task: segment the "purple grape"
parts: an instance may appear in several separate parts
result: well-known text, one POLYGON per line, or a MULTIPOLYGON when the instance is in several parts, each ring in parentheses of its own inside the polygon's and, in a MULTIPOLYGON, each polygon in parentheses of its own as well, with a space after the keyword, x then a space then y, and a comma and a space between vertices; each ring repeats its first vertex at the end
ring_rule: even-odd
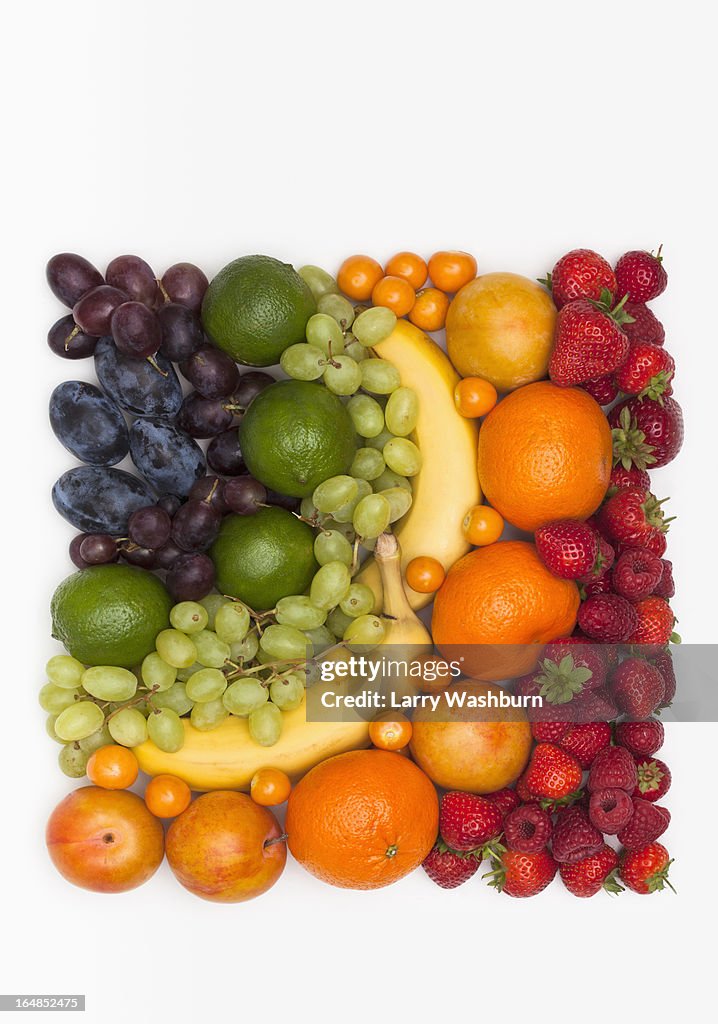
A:
POLYGON ((124 292, 130 300, 139 302, 153 310, 156 306, 159 296, 159 287, 154 273, 149 265, 140 257, 133 255, 122 255, 112 260, 106 270, 105 279, 108 284, 124 292))
POLYGON ((275 379, 268 374, 260 371, 251 371, 244 374, 240 377, 239 385, 235 390, 233 396, 233 403, 240 407, 240 409, 245 410, 256 396, 268 386, 275 383, 275 379))
POLYGON ((180 371, 200 395, 209 399, 226 397, 232 394, 239 382, 239 370, 233 359, 220 350, 208 345, 203 345, 181 364, 180 371))
POLYGON ((159 549, 169 541, 171 532, 172 520, 167 511, 155 505, 137 510, 130 515, 128 526, 128 534, 131 541, 138 546, 153 549, 159 549))
POLYGON ((195 438, 209 438, 221 433, 228 429, 234 420, 234 415, 231 409, 227 408, 228 403, 222 399, 206 399, 193 392, 185 397, 176 418, 176 424, 184 432, 195 438))
POLYGON ((251 476, 246 475, 232 478, 224 483, 224 499, 230 509, 238 515, 251 515, 255 513, 260 505, 266 504, 268 495, 265 487, 251 476))
POLYGON ((122 546, 121 551, 123 559, 132 565, 147 569, 153 569, 157 567, 157 554, 154 550, 128 542, 122 546))
POLYGON ((206 275, 195 265, 185 262, 180 262, 172 266, 166 271, 161 280, 161 286, 171 302, 176 302, 189 308, 195 312, 199 313, 204 295, 209 285, 206 275))
POLYGON ((205 554, 196 553, 182 555, 173 564, 166 577, 166 585, 171 595, 176 602, 190 600, 195 601, 200 600, 212 590, 215 582, 215 571, 213 561, 205 554))
POLYGON ((268 490, 266 500, 268 504, 280 507, 292 512, 297 511, 301 503, 301 499, 281 494, 272 490, 268 490))
POLYGON ((93 355, 97 344, 98 338, 89 335, 80 330, 75 323, 72 314, 67 314, 55 322, 48 332, 47 338, 50 349, 57 355, 63 358, 74 360, 88 357, 93 355))
POLYGON ((72 308, 85 293, 103 284, 103 278, 99 271, 82 256, 72 253, 61 253, 52 257, 49 261, 46 268, 46 275, 49 286, 55 296, 68 307, 72 308))
POLYGON ((113 339, 117 348, 123 355, 138 359, 154 356, 158 349, 161 341, 161 332, 157 316, 141 302, 129 301, 119 305, 111 316, 111 330, 113 339))
POLYGON ((167 493, 161 496, 157 502, 158 507, 162 508, 172 518, 183 504, 182 499, 176 495, 167 493))
POLYGON ((210 475, 201 478, 194 484, 190 491, 189 498, 206 502, 212 506, 220 515, 224 515, 229 512, 229 508, 224 500, 223 493, 223 482, 219 477, 210 475))
POLYGON ((162 337, 160 351, 165 357, 173 362, 180 363, 190 358, 194 352, 204 344, 204 336, 200 319, 195 312, 180 304, 172 302, 160 307, 157 314, 160 325, 162 337))
POLYGON ((168 570, 172 567, 174 563, 179 557, 183 557, 186 553, 170 540, 164 546, 157 550, 156 554, 157 558, 157 566, 159 569, 168 570))
POLYGON ((73 316, 76 323, 85 333, 97 337, 109 334, 112 316, 117 308, 127 301, 127 296, 122 292, 108 285, 100 285, 85 293, 73 306, 73 316))
POLYGON ((116 561, 118 557, 118 548, 116 540, 108 534, 90 534, 84 537, 79 547, 79 555, 88 565, 99 565, 116 561))
POLYGON ((80 533, 74 537, 69 546, 69 552, 70 558, 74 565, 79 569, 84 569, 88 567, 89 563, 85 561, 79 553, 81 545, 86 538, 91 535, 84 533, 80 533))
POLYGON ((188 552, 194 552, 206 550, 216 538, 221 522, 222 517, 218 511, 205 501, 190 498, 182 507, 173 519, 172 528, 172 539, 179 547, 188 552))
POLYGON ((238 429, 234 427, 215 436, 211 441, 207 449, 206 456, 209 467, 219 474, 226 476, 237 476, 244 472, 246 467, 242 456, 239 438, 238 429))

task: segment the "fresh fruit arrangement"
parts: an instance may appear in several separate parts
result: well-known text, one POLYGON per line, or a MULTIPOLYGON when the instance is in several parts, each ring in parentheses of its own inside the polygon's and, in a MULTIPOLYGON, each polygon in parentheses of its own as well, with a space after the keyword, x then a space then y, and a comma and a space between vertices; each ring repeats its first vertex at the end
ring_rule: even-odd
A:
POLYGON ((53 506, 78 532, 68 547, 75 572, 60 583, 52 599, 52 633, 64 648, 49 659, 39 700, 65 776, 90 781, 58 805, 46 828, 50 856, 66 879, 95 891, 125 891, 149 879, 164 858, 183 887, 210 901, 240 903, 274 886, 290 853, 313 876, 335 886, 369 890, 391 884, 420 866, 442 888, 456 888, 489 862, 488 882, 510 896, 535 896, 559 875, 568 891, 581 897, 628 888, 644 895, 668 886, 669 855, 660 842, 671 818, 661 802, 671 783, 659 711, 673 700, 674 582, 665 547, 669 521, 648 474, 676 458, 683 441, 682 412, 672 395, 674 368, 661 325, 648 305, 668 284, 661 253, 628 252, 613 266, 596 252, 581 248, 564 255, 542 282, 507 273, 478 274, 477 261, 466 252, 397 253, 383 265, 367 255, 349 256, 334 277, 318 266, 295 267, 268 256, 240 256, 210 279, 192 263, 176 263, 160 277, 138 256, 119 256, 102 273, 78 254, 60 253, 48 262, 47 281, 69 312, 52 325, 47 344, 62 359, 93 359, 96 380, 65 380, 50 397, 50 427, 76 464, 52 487, 53 506), (316 672, 320 661, 345 662, 386 647, 415 652, 422 675, 411 692, 440 695, 451 711, 417 701, 410 714, 343 714, 339 721, 307 722, 307 687, 326 687, 316 672), (436 673, 460 653, 461 678, 436 673), (415 613, 433 602, 430 630, 415 613), (428 334, 446 330, 446 350, 428 334))

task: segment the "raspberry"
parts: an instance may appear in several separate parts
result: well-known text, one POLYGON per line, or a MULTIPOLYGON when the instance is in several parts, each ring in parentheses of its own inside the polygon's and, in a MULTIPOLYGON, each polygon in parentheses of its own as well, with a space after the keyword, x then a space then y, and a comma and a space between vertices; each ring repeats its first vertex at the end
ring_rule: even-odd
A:
POLYGON ((636 786, 638 779, 636 764, 629 751, 622 747, 610 746, 600 751, 596 756, 590 770, 588 780, 588 789, 590 793, 609 788, 620 788, 632 793, 636 786))
POLYGON ((659 582, 653 591, 653 595, 669 600, 675 595, 675 586, 673 578, 673 570, 672 561, 665 559, 661 559, 663 569, 661 577, 659 582))
POLYGON ((520 797, 514 789, 504 788, 504 789, 491 793, 485 795, 485 799, 496 805, 504 818, 521 803, 520 797))
POLYGON ((616 788, 605 788, 592 793, 589 804, 589 819, 603 834, 616 835, 630 820, 634 813, 634 809, 631 797, 625 790, 616 788))
POLYGON ((662 560, 650 552, 640 548, 628 548, 621 553, 614 567, 612 577, 613 587, 616 593, 630 600, 640 600, 654 593, 662 578, 664 570, 662 560))
POLYGON ((504 822, 504 840, 509 849, 524 853, 535 853, 545 848, 550 840, 553 828, 549 814, 534 803, 527 803, 510 812, 504 822))
POLYGON ((589 769, 599 751, 608 745, 611 740, 611 729, 607 722, 603 721, 597 721, 572 725, 566 735, 557 741, 559 746, 577 759, 582 769, 589 769))
POLYGON ((625 642, 638 626, 638 614, 630 603, 624 598, 616 594, 598 594, 587 598, 580 607, 578 614, 578 623, 582 631, 593 639, 615 644, 625 642))
POLYGON ((632 343, 645 342, 662 347, 665 340, 665 331, 661 323, 650 309, 644 303, 627 302, 624 306, 624 310, 633 318, 633 322, 626 322, 622 323, 622 329, 632 343))
POLYGON ((651 719, 644 721, 626 721, 616 724, 616 744, 626 748, 633 754, 637 756, 650 756, 657 752, 663 744, 665 731, 662 723, 656 719, 651 719))
POLYGON ((632 797, 634 812, 626 826, 618 832, 618 840, 627 850, 635 850, 654 842, 665 832, 670 822, 671 815, 668 809, 640 798, 632 797))
POLYGON ((561 814, 555 826, 552 842, 553 858, 560 863, 574 863, 599 851, 603 845, 603 838, 599 830, 590 822, 585 810, 581 807, 575 805, 570 807, 561 814))

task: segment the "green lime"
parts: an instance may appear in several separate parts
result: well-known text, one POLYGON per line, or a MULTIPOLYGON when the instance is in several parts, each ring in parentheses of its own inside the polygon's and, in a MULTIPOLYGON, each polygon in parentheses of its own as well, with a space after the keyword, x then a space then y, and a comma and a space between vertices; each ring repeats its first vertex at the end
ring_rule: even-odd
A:
POLYGON ((243 456, 249 472, 267 487, 282 494, 297 497, 306 497, 312 494, 317 485, 332 476, 347 473, 355 454, 356 436, 350 416, 340 399, 321 385, 302 381, 287 380, 278 382, 264 389, 250 404, 240 425, 240 439, 243 456))
POLYGON ((139 663, 154 649, 156 635, 169 626, 169 613, 173 602, 161 581, 153 574, 141 568, 121 565, 100 565, 81 570, 68 577, 57 587, 51 602, 53 636, 61 642, 72 655, 85 665, 103 665, 130 668, 139 663))
POLYGON ((268 256, 252 255, 239 258, 227 265, 214 277, 205 294, 202 307, 202 319, 205 330, 214 344, 240 363, 256 366, 268 366, 277 363, 283 351, 293 344, 304 341, 307 321, 316 311, 315 300, 308 286, 290 265, 268 256))
POLYGON ((218 536, 209 553, 214 563, 217 577, 216 586, 221 593, 238 598, 255 611, 261 611, 273 608, 282 597, 303 593, 309 586, 318 567, 313 550, 314 534, 310 527, 282 508, 271 506, 259 508, 255 514, 246 516, 232 515, 224 517, 218 536))

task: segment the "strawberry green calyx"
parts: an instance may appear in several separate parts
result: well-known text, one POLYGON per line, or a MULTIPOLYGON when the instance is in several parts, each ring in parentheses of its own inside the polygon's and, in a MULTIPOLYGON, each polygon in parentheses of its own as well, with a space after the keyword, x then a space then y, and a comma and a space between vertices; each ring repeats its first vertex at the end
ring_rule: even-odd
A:
POLYGON ((653 376, 648 383, 637 396, 640 402, 646 398, 656 401, 663 406, 663 396, 673 377, 672 371, 662 370, 653 376))
POLYGON ((586 682, 592 678, 593 674, 590 668, 576 666, 572 655, 565 655, 558 663, 545 658, 541 664, 542 674, 537 678, 537 682, 541 684, 539 694, 551 704, 564 704, 570 702, 576 695, 581 693, 586 682))
POLYGON ((611 294, 607 289, 603 289, 599 300, 588 299, 588 300, 594 308, 607 315, 619 326, 625 323, 634 323, 634 318, 623 308, 628 299, 627 294, 613 307, 613 298, 611 294))
POLYGON ((654 759, 638 766, 638 788, 642 794, 650 793, 658 790, 664 777, 664 773, 654 759))
POLYGON ((610 895, 616 895, 626 891, 625 889, 618 880, 615 868, 606 878, 603 883, 602 888, 610 895))
POLYGON ((500 858, 495 857, 491 859, 491 871, 484 874, 482 878, 490 880, 486 883, 491 887, 495 888, 498 892, 502 892, 506 879, 506 868, 500 858))
POLYGON ((537 279, 537 282, 547 288, 552 293, 552 274, 549 272, 547 272, 545 278, 541 279, 537 279))
MULTIPOLYGON (((463 860, 477 859, 480 863, 485 852, 492 844, 488 843, 484 846, 468 851, 458 851, 447 845, 440 836, 435 844, 437 849, 441 853, 450 853, 463 860)), ((498 842, 496 845, 499 850, 503 852, 504 848, 498 842)))
POLYGON ((584 796, 584 789, 577 789, 577 790, 560 798, 552 799, 543 799, 539 800, 539 806, 544 810, 552 812, 560 808, 570 807, 584 796))
POLYGON ((664 867, 650 875, 645 879, 645 884, 649 893, 663 890, 666 885, 676 894, 676 890, 668 878, 669 867, 674 862, 672 858, 664 867))
POLYGON ((636 418, 632 416, 627 406, 620 411, 619 426, 612 429, 614 465, 622 465, 624 469, 629 470, 632 466, 644 470, 657 461, 653 453, 654 447, 646 442, 645 433, 639 429, 636 418))

